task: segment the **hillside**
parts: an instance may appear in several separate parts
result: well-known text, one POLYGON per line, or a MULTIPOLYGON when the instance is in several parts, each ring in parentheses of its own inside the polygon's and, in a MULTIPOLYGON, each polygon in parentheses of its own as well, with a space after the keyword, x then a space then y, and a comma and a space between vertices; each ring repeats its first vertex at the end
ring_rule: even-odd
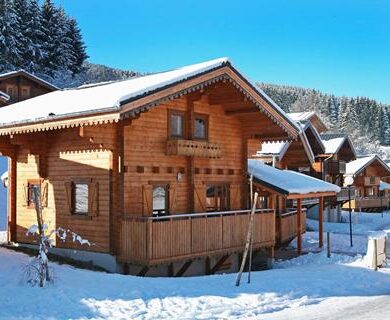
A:
POLYGON ((323 93, 317 90, 301 88, 292 86, 287 86, 262 83, 256 84, 261 88, 279 105, 287 112, 314 111, 318 113, 324 120, 331 132, 344 132, 349 134, 354 142, 358 154, 381 153, 380 145, 390 145, 390 106, 365 97, 340 97, 323 93))

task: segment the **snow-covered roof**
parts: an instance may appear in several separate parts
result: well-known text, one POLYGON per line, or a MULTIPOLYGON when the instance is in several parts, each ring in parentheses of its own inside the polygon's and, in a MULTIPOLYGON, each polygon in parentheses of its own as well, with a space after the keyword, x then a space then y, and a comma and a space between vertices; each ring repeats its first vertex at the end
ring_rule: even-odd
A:
MULTIPOLYGON (((121 105, 125 104, 172 85, 221 67, 227 65, 231 65, 230 61, 226 58, 221 58, 188 66, 170 71, 147 75, 131 79, 96 85, 83 86, 78 88, 59 90, 24 101, 12 105, 12 107, 5 107, 0 109, 0 127, 4 127, 19 124, 33 123, 39 121, 48 121, 63 117, 76 117, 84 115, 101 113, 106 112, 120 112, 121 105)), ((240 76, 246 81, 285 119, 298 131, 299 129, 295 122, 291 120, 283 110, 278 106, 260 89, 256 87, 240 74, 240 76)))
POLYGON ((297 122, 302 122, 307 121, 316 113, 313 111, 310 111, 306 112, 296 112, 288 113, 289 117, 293 120, 297 122))
POLYGON ((256 153, 259 155, 280 155, 288 148, 289 142, 282 141, 280 142, 263 142, 261 145, 261 150, 256 153))
POLYGON ((3 101, 8 101, 10 98, 10 96, 2 91, 0 91, 0 99, 5 100, 3 101))
POLYGON ((17 70, 0 74, 0 80, 1 80, 12 77, 22 75, 34 81, 36 81, 40 83, 42 85, 52 90, 58 90, 59 88, 47 81, 37 76, 22 69, 18 70, 17 70))
POLYGON ((346 140, 349 144, 353 153, 356 158, 356 153, 353 145, 348 135, 344 134, 321 134, 320 136, 322 141, 325 148, 325 154, 337 154, 343 145, 346 140))
POLYGON ((255 159, 250 159, 248 162, 248 174, 253 176, 256 181, 278 192, 286 195, 295 194, 323 193, 332 192, 336 193, 340 191, 340 187, 324 181, 298 172, 287 170, 281 170, 265 164, 255 159))
POLYGON ((357 159, 347 163, 346 166, 346 175, 357 175, 368 166, 373 162, 376 160, 387 170, 389 171, 389 176, 390 174, 390 168, 379 156, 375 155, 359 158, 357 159))
POLYGON ((390 190, 390 184, 386 182, 382 181, 380 181, 380 183, 379 190, 381 191, 386 190, 390 190))

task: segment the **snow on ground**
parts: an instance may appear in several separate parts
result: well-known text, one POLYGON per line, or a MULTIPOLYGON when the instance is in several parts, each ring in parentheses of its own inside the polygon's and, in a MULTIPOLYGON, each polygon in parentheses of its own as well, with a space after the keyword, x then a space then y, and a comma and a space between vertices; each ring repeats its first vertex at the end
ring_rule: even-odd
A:
MULTIPOLYGON (((335 223, 323 222, 324 233, 323 237, 325 246, 326 246, 326 232, 331 232, 331 250, 335 252, 353 254, 359 254, 364 255, 367 250, 368 237, 372 234, 379 230, 383 230, 390 234, 390 212, 378 213, 354 212, 352 218, 353 247, 350 246, 349 233, 349 219, 348 212, 344 211, 342 213, 342 219, 345 223, 335 223)), ((314 251, 318 250, 318 221, 316 220, 307 219, 306 223, 307 223, 308 230, 315 230, 306 232, 303 238, 303 250, 308 251, 314 251)), ((390 240, 388 236, 388 243, 390 246, 390 240)), ((296 246, 295 241, 291 245, 296 246)))
MULTIPOLYGON (((30 257, 0 247, 0 319, 181 319, 291 319, 294 315, 297 319, 306 314, 306 319, 326 319, 330 312, 344 308, 354 310, 370 301, 381 306, 376 316, 383 312, 390 315, 390 269, 383 269, 377 272, 362 267, 362 258, 336 255, 329 259, 322 253, 310 254, 287 261, 276 263, 275 270, 252 272, 252 284, 247 284, 245 274, 240 287, 235 287, 235 274, 182 278, 143 278, 81 270, 65 265, 52 264, 56 275, 55 283, 44 288, 30 287, 20 282, 21 266, 27 263, 30 257), (330 305, 336 305, 336 309, 329 310, 330 305)), ((361 313, 350 319, 360 319, 361 313)))

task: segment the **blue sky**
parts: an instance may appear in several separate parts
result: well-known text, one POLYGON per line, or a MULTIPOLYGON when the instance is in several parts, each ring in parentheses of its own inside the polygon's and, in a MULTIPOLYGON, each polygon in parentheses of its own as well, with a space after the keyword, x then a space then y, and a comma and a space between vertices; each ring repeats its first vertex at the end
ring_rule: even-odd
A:
POLYGON ((238 68, 252 80, 314 88, 339 95, 368 96, 390 104, 390 1, 386 0, 294 0, 223 1, 217 0, 178 1, 84 0, 55 0, 63 5, 69 14, 77 18, 87 44, 91 62, 99 63, 114 67, 145 72, 160 71, 227 55, 238 68))

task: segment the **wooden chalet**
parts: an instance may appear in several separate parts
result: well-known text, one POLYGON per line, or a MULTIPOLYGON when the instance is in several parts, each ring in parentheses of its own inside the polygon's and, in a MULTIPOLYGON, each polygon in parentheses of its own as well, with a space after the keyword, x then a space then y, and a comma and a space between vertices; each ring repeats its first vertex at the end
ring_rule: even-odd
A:
MULTIPOLYGON (((256 159, 250 159, 248 163, 248 172, 253 178, 254 190, 258 192, 263 208, 271 208, 275 210, 277 214, 277 223, 276 227, 277 233, 277 244, 280 245, 287 243, 297 237, 297 247, 299 255, 302 250, 302 242, 301 237, 305 230, 305 215, 302 206, 303 200, 310 199, 318 199, 320 213, 324 212, 324 198, 334 196, 340 191, 340 187, 298 172, 289 170, 283 170, 267 165, 256 159), (297 202, 293 209, 293 201, 297 202)), ((319 247, 323 247, 323 219, 319 218, 319 247)))
POLYGON ((42 79, 23 70, 22 70, 0 74, 0 107, 5 105, 10 104, 21 101, 31 98, 54 91, 59 89, 57 87, 43 80, 42 79))
MULTIPOLYGON (((347 163, 345 176, 352 176, 354 180, 353 187, 354 185, 355 198, 351 202, 352 209, 359 210, 381 210, 389 206, 388 184, 381 181, 383 179, 390 177, 390 168, 378 155, 372 155, 374 156, 363 157, 347 163)), ((348 201, 343 207, 345 208, 349 208, 348 201)))
MULTIPOLYGON (((223 58, 170 71, 116 82, 85 86, 70 90, 61 90, 8 106, 0 108, 0 152, 10 158, 9 181, 9 241, 20 243, 35 243, 33 238, 26 236, 26 230, 35 222, 33 188, 40 190, 45 221, 53 228, 61 226, 77 233, 92 243, 90 247, 74 243, 70 240, 56 242, 56 249, 72 254, 77 249, 115 260, 113 271, 142 275, 183 275, 201 273, 214 273, 223 268, 234 270, 245 244, 249 213, 247 165, 249 141, 286 141, 298 139, 300 129, 274 102, 236 70, 228 60, 223 58)), ((253 248, 257 252, 267 252, 271 256, 276 243, 275 230, 275 210, 267 207, 256 211, 253 248)))
POLYGON ((297 122, 306 125, 304 124, 310 123, 315 129, 318 133, 323 133, 328 130, 328 129, 326 125, 322 120, 320 116, 314 111, 309 111, 305 112, 296 112, 288 113, 288 116, 293 120, 297 122))

